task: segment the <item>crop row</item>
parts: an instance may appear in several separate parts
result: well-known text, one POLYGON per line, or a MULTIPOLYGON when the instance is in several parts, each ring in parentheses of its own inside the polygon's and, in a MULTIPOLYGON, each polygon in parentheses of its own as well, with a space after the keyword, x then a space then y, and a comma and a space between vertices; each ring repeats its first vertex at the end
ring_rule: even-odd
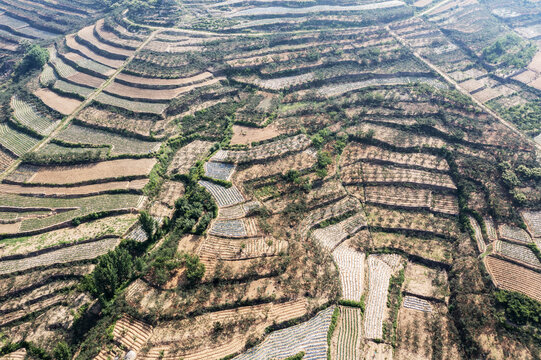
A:
POLYGON ((342 360, 355 360, 360 358, 359 350, 360 340, 362 335, 361 332, 361 308, 356 308, 341 306, 340 309, 340 324, 338 330, 338 335, 336 347, 336 358, 342 360))
POLYGON ((492 256, 487 256, 485 259, 485 263, 490 274, 496 286, 504 290, 520 292, 538 301, 541 301, 541 287, 537 286, 541 283, 541 273, 528 269, 525 267, 506 261, 497 258, 492 256))
POLYGON ((305 353, 304 359, 310 360, 321 359, 325 359, 327 355, 327 332, 330 325, 334 307, 330 307, 320 312, 313 318, 305 323, 281 330, 276 331, 267 336, 261 344, 234 358, 237 360, 249 360, 279 358, 285 358, 295 355, 303 350, 305 353))
POLYGON ((535 254, 530 248, 512 243, 507 242, 503 241, 496 241, 494 249, 495 251, 504 255, 508 257, 525 263, 534 266, 541 267, 541 263, 535 254))
POLYGON ((243 196, 235 185, 229 188, 225 188, 224 186, 218 185, 214 183, 201 180, 203 181, 199 181, 199 184, 206 188, 209 191, 216 201, 219 207, 224 207, 233 205, 244 202, 245 200, 243 196))
POLYGON ((523 211, 522 216, 527 224, 529 229, 534 237, 541 237, 541 211, 523 211))
POLYGON ((344 165, 348 165, 351 163, 361 160, 375 160, 389 162, 402 165, 415 166, 442 171, 448 171, 449 169, 448 165, 445 159, 434 155, 419 153, 406 153, 396 152, 375 146, 355 143, 351 143, 344 151, 344 153, 341 158, 344 165))
POLYGON ((383 339, 383 324, 384 316, 387 300, 389 281, 393 270, 383 261, 373 254, 368 257, 368 274, 369 280, 368 291, 364 323, 364 333, 366 338, 371 339, 383 339))
POLYGON ((339 272, 340 281, 342 289, 342 298, 346 300, 360 301, 363 292, 364 278, 364 266, 365 254, 358 252, 343 244, 342 244, 333 251, 333 257, 337 265, 339 272))
POLYGON ((0 274, 5 274, 29 269, 42 266, 49 266, 54 264, 71 262, 92 259, 104 254, 115 247, 119 242, 118 238, 111 238, 64 248, 33 257, 21 259, 1 261, 0 264, 0 274))
POLYGON ((520 228, 513 226, 505 224, 498 225, 498 230, 500 237, 507 240, 519 242, 528 244, 532 242, 532 240, 528 233, 524 230, 520 228))
POLYGON ((26 153, 36 145, 39 141, 39 140, 24 133, 18 131, 12 128, 5 123, 0 124, 0 144, 17 155, 21 156, 26 153))
POLYGON ((43 135, 48 135, 57 125, 59 121, 54 121, 45 116, 41 114, 30 104, 14 96, 11 100, 11 106, 14 111, 14 116, 19 122, 28 127, 38 132, 43 135))
POLYGON ((262 145, 257 146, 245 151, 227 150, 220 150, 212 157, 211 161, 225 162, 230 163, 245 163, 264 160, 275 157, 280 157, 288 153, 301 151, 307 148, 311 143, 310 139, 305 134, 301 134, 296 136, 262 145))
POLYGON ((70 143, 81 144, 79 143, 98 145, 110 145, 112 154, 147 154, 157 150, 162 143, 142 140, 130 137, 123 136, 116 133, 85 127, 79 125, 71 124, 71 125, 58 134, 57 138, 70 143))

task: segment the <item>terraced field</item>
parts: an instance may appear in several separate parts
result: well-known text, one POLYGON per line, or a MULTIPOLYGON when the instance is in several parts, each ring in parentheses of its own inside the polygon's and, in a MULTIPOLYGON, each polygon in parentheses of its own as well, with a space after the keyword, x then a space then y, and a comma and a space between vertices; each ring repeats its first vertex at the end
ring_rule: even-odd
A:
POLYGON ((539 2, 450 0, 332 2, 167 0, 147 2, 87 0, 0 0, 0 145, 0 341, 2 358, 147 359, 324 359, 421 359, 533 358, 540 346, 520 334, 535 334, 539 325, 525 297, 509 303, 501 300, 515 292, 541 302, 538 251, 541 241, 538 145, 532 140, 539 136, 539 2), (22 69, 35 51, 38 64, 22 69), (513 309, 520 301, 521 317, 513 309))

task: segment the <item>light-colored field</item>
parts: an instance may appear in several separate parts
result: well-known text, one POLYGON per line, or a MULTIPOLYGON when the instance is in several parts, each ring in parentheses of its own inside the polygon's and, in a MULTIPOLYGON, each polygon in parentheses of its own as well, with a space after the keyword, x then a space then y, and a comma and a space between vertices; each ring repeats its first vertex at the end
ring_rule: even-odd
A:
POLYGON ((447 276, 446 271, 429 268, 425 266, 411 262, 408 262, 406 267, 405 274, 404 290, 410 293, 428 297, 443 298, 446 296, 447 282, 447 276))
POLYGON ((71 186, 70 187, 54 186, 50 187, 42 186, 25 186, 10 184, 0 184, 0 193, 32 195, 57 196, 65 196, 98 194, 105 191, 118 190, 140 190, 145 186, 149 179, 139 179, 141 180, 125 181, 113 181, 99 184, 83 185, 75 187, 71 186))
POLYGON ((174 156, 172 160, 171 164, 168 169, 168 174, 183 174, 188 172, 190 168, 199 160, 202 160, 208 153, 213 144, 212 142, 208 141, 196 140, 180 148, 174 156))
POLYGON ((49 247, 67 244, 107 236, 114 236, 121 237, 137 220, 137 216, 133 214, 127 214, 118 216, 101 219, 92 222, 80 224, 76 227, 51 231, 43 234, 27 237, 8 239, 3 240, 0 250, 0 257, 18 254, 23 254, 44 249, 49 247))
POLYGON ((126 176, 139 176, 148 174, 156 162, 156 159, 150 158, 145 158, 141 159, 123 159, 107 161, 87 165, 47 167, 40 168, 28 182, 31 183, 68 184, 89 181, 106 178, 114 178, 126 176))
POLYGON ((61 96, 50 90, 45 88, 41 88, 33 93, 38 97, 48 106, 64 115, 68 115, 72 113, 77 107, 81 105, 82 101, 75 99, 61 96))
POLYGON ((235 125, 233 127, 233 136, 231 140, 231 145, 240 144, 244 144, 248 145, 255 142, 266 140, 273 138, 281 134, 281 133, 275 124, 271 124, 264 128, 258 128, 235 125))

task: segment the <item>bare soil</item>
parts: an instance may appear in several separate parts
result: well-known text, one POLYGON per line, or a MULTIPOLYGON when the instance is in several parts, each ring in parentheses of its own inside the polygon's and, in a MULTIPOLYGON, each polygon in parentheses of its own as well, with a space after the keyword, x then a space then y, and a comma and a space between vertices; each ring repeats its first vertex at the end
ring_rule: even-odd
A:
POLYGON ((64 115, 68 115, 72 113, 82 102, 79 100, 71 98, 61 96, 48 89, 42 88, 33 93, 38 97, 48 106, 64 115))
POLYGON ((85 165, 48 167, 44 167, 37 171, 27 182, 32 183, 66 184, 73 183, 96 180, 106 178, 113 178, 126 176, 147 175, 150 171, 156 162, 156 159, 150 158, 145 158, 141 159, 123 159, 107 161, 85 165))
POLYGON ((270 139, 275 137, 281 134, 280 129, 279 131, 275 124, 271 124, 264 128, 256 128, 237 125, 233 125, 233 136, 231 142, 232 145, 241 144, 245 145, 249 145, 253 142, 256 142, 270 139))

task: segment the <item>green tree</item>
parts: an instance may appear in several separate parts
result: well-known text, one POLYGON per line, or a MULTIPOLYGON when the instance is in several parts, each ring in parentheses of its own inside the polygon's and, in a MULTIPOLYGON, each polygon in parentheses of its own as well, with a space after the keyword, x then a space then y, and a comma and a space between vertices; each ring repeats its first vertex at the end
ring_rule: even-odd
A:
POLYGON ((59 341, 54 349, 53 354, 55 360, 69 360, 72 358, 71 351, 69 347, 64 341, 59 341))
POLYGON ((16 68, 15 73, 16 77, 24 74, 35 69, 40 69, 46 64, 49 59, 49 54, 47 50, 36 44, 34 44, 27 47, 25 54, 23 58, 16 68))
POLYGON ((144 232, 146 233, 149 240, 152 241, 155 233, 156 227, 156 222, 152 217, 147 211, 142 211, 139 216, 139 221, 141 225, 144 232))
POLYGON ((122 283, 130 278, 133 272, 134 265, 132 257, 126 249, 118 248, 115 250, 109 252, 101 257, 95 270, 93 276, 95 290, 99 295, 103 295, 105 299, 111 299, 114 295, 116 290, 120 287, 122 283))
POLYGON ((192 286, 200 282, 203 277, 205 273, 205 267, 203 263, 201 263, 199 257, 196 255, 192 255, 186 254, 185 257, 186 273, 186 277, 188 281, 192 286))

